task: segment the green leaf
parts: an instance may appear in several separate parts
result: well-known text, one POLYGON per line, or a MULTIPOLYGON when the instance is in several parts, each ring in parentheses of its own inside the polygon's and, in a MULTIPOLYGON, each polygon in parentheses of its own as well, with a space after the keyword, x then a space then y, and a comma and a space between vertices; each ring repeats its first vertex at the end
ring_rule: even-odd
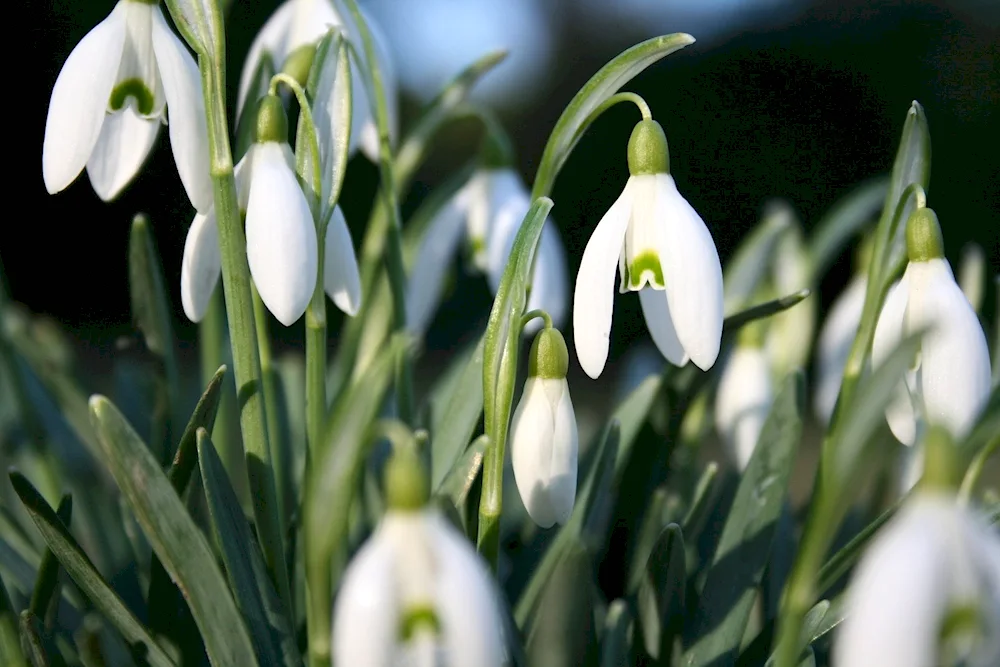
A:
POLYGON ((681 32, 653 38, 631 47, 607 63, 583 86, 566 107, 556 124, 545 147, 536 176, 531 199, 549 195, 558 174, 573 148, 585 130, 592 112, 644 70, 668 55, 694 42, 694 38, 681 32))
POLYGON ((447 476, 466 449, 472 437, 483 410, 483 374, 484 352, 483 338, 476 347, 461 373, 454 382, 446 398, 441 398, 442 408, 432 412, 431 437, 431 488, 435 489, 441 486, 447 476))
POLYGON ((809 244, 809 252, 812 258, 812 283, 817 283, 825 274, 850 238, 860 231, 879 213, 888 193, 890 180, 888 176, 882 176, 870 180, 854 188, 834 205, 817 223, 809 244))
POLYGON ((670 494, 665 485, 656 488, 646 502, 640 526, 631 543, 632 555, 628 568, 628 580, 626 591, 630 594, 635 593, 646 576, 649 558, 668 523, 665 519, 669 501, 670 494))
POLYGON ((737 248, 731 259, 727 262, 724 272, 724 311, 730 313, 736 309, 745 308, 755 293, 761 280, 767 275, 778 240, 789 228, 792 222, 786 208, 771 210, 744 239, 737 248))
POLYGON ((702 522, 707 515, 717 490, 717 481, 718 465, 714 462, 710 462, 706 466, 696 485, 695 490, 681 525, 685 534, 692 538, 700 532, 702 522))
MULTIPOLYGON (((51 549, 47 549, 39 567, 35 586, 28 609, 36 616, 44 619, 51 603, 58 583, 59 563, 55 555, 51 549)), ((64 495, 61 500, 56 513, 57 517, 65 526, 69 526, 72 513, 72 496, 64 495)))
POLYGON ((168 479, 178 495, 183 494, 198 461, 196 436, 198 429, 203 428, 210 432, 213 429, 219 405, 222 397, 223 383, 227 368, 223 364, 213 375, 198 402, 183 432, 168 473, 168 479))
POLYGON ((261 663, 267 665, 300 666, 302 662, 287 614, 271 582, 264 560, 221 461, 204 428, 199 428, 197 434, 198 457, 215 539, 220 548, 230 587, 233 592, 236 604, 244 618, 261 663))
POLYGON ((582 543, 574 542, 569 545, 558 567, 547 582, 528 634, 526 649, 529 665, 544 665, 548 667, 575 667, 586 663, 587 653, 595 634, 591 585, 593 575, 589 551, 582 543))
POLYGON ((20 618, 21 649, 27 657, 30 664, 34 667, 64 667, 66 663, 58 649, 52 637, 46 632, 40 619, 30 609, 22 611, 20 618))
POLYGON ((21 651, 18 633, 18 624, 17 615, 15 611, 2 576, 0 576, 0 655, 6 656, 11 663, 17 665, 24 664, 24 657, 21 651))
POLYGON ((448 472, 434 494, 447 496, 457 509, 463 505, 481 469, 488 442, 487 436, 482 435, 470 444, 448 472))
POLYGON ((344 397, 337 405, 326 429, 326 445, 322 448, 319 460, 312 463, 307 473, 304 507, 304 526, 306 575, 310 588, 308 603, 310 607, 309 654, 313 656, 330 656, 331 598, 336 579, 344 565, 344 548, 347 543, 352 507, 371 440, 368 436, 369 429, 381 406, 401 350, 410 344, 406 335, 396 335, 373 363, 365 375, 348 388, 344 397))
POLYGON ((784 311, 794 306, 812 294, 810 289, 802 289, 792 294, 750 307, 726 317, 723 324, 723 337, 733 337, 738 330, 749 323, 784 311))
POLYGON ((849 406, 843 406, 844 418, 838 418, 831 437, 831 448, 834 466, 828 471, 824 469, 824 475, 835 474, 838 482, 834 488, 850 487, 852 480, 866 459, 865 453, 873 434, 885 421, 885 411, 906 372, 911 366, 919 348, 922 331, 905 338, 897 348, 872 374, 860 381, 849 406))
POLYGON ((181 500, 143 442, 114 406, 104 397, 96 395, 90 401, 92 419, 104 452, 108 468, 131 507, 155 553, 184 594, 204 641, 207 652, 214 665, 252 666, 257 664, 249 636, 218 566, 213 552, 200 530, 194 523, 181 500))
POLYGON ((685 605, 686 573, 684 541, 680 526, 671 523, 662 530, 647 560, 637 592, 638 617, 646 652, 655 659, 665 664, 670 661, 674 639, 683 628, 685 605))
POLYGON ((931 159, 931 145, 927 119, 922 106, 914 100, 907 114, 900 143, 895 159, 888 193, 885 200, 879 232, 883 234, 882 254, 878 255, 881 260, 882 276, 895 274, 896 268, 904 265, 906 260, 906 222, 914 204, 910 203, 905 207, 900 223, 889 238, 889 223, 907 189, 913 184, 918 184, 926 191, 929 186, 931 159))
MULTIPOLYGON (((209 61, 219 70, 224 69, 225 49, 225 42, 223 30, 223 3, 206 0, 166 0, 166 4, 176 27, 196 54, 209 61)), ((203 65, 209 68, 213 65, 203 65)))
POLYGON ((682 663, 687 666, 733 664, 735 660, 767 561, 798 449, 802 428, 804 391, 802 373, 792 373, 786 379, 763 426, 757 445, 739 484, 707 577, 698 608, 686 633, 686 650, 682 663))
POLYGON ((894 505, 887 509, 856 535, 824 564, 818 573, 816 590, 821 594, 831 588, 850 568, 860 557, 864 549, 882 526, 892 518, 902 503, 903 499, 899 499, 894 505))
MULTIPOLYGON (((312 118, 315 122, 315 131, 321 156, 322 182, 322 219, 326 220, 339 199, 347 164, 352 122, 352 84, 347 42, 337 28, 331 28, 317 45, 307 84, 307 91, 312 102, 312 118)), ((300 129, 303 122, 300 116, 300 129)))
POLYGON ((130 646, 133 653, 143 656, 150 665, 168 667, 173 664, 161 647, 156 643, 147 630, 133 615, 100 574, 50 506, 25 477, 13 470, 10 474, 12 486, 51 550, 69 575, 104 617, 116 627, 130 646))
POLYGON ((633 618, 626 602, 621 599, 616 599, 609 606, 604 625, 604 629, 601 639, 602 656, 600 663, 601 667, 632 667, 633 663, 631 658, 632 648, 632 632, 633 618))

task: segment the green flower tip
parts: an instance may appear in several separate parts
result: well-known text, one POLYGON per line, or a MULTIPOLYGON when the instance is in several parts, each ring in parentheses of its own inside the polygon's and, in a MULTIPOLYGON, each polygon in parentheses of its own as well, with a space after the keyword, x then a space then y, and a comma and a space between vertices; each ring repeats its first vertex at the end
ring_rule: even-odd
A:
POLYGON ((907 223, 906 234, 908 256, 910 262, 920 262, 943 257, 943 240, 940 226, 936 215, 931 208, 917 208, 910 216, 907 223))
POLYGON ((398 511, 415 511, 421 509, 427 504, 429 497, 429 486, 426 473, 415 451, 411 450, 396 450, 387 462, 384 471, 384 482, 387 505, 390 509, 398 511))
POLYGON ((564 379, 568 371, 569 361, 567 346, 562 335, 556 328, 544 328, 536 336, 532 344, 529 354, 529 377, 536 377, 544 379, 564 379))
POLYGON ((959 486, 961 475, 958 458, 958 451, 949 432, 941 426, 933 425, 927 431, 924 442, 924 469, 920 484, 922 490, 930 492, 942 492, 954 494, 959 486))
POLYGON ((316 43, 304 45, 296 49, 288 56, 283 65, 281 72, 290 76, 303 87, 306 87, 309 75, 314 59, 316 52, 316 43))
POLYGON ((287 143, 288 139, 288 123, 286 114, 280 98, 275 95, 266 95, 259 100, 257 109, 256 122, 254 130, 254 143, 278 142, 287 143))
POLYGON ((643 175, 663 173, 669 173, 669 153, 667 141, 665 134, 660 124, 653 120, 642 120, 635 126, 629 140, 627 152, 630 175, 643 175))

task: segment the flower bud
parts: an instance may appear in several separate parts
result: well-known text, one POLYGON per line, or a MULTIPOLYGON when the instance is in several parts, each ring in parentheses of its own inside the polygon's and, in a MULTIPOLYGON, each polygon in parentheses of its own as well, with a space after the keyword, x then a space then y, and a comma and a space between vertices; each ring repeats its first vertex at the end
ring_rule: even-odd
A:
POLYGON ((648 118, 637 123, 629 139, 627 152, 630 175, 640 175, 664 173, 669 173, 669 153, 667 141, 664 131, 659 123, 648 118))
POLYGON ((526 510, 534 522, 544 528, 568 522, 575 500, 577 476, 578 438, 576 419, 565 376, 568 365, 568 354, 564 340, 558 330, 547 328, 539 333, 532 345, 529 362, 529 375, 511 423, 511 456, 516 484, 526 510))

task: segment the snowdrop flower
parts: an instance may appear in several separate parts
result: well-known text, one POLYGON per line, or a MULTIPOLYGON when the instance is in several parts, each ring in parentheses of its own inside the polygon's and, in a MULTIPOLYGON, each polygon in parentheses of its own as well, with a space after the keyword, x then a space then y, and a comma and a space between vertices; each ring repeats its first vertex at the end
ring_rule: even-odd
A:
POLYGON ((715 244, 704 222, 678 191, 669 171, 668 145, 661 126, 653 120, 642 120, 635 128, 627 146, 630 176, 621 195, 597 225, 584 252, 575 285, 573 318, 575 345, 580 364, 591 378, 600 377, 607 359, 614 298, 613 285, 616 266, 620 274, 620 292, 638 291, 643 313, 654 342, 667 360, 681 367, 690 359, 704 371, 712 367, 719 355, 723 317, 722 271, 715 244))
POLYGON ((115 198, 137 174, 151 150, 162 124, 169 122, 170 141, 180 178, 194 207, 203 213, 213 204, 208 159, 206 117, 199 72, 192 56, 169 28, 158 3, 141 0, 120 0, 106 19, 93 28, 72 51, 56 81, 50 101, 43 143, 43 179, 50 195, 67 188, 85 167, 95 192, 106 202, 115 198))
POLYGON ((867 274, 861 271, 851 281, 834 303, 822 327, 817 345, 818 378, 816 392, 814 398, 814 412, 825 423, 829 423, 836 403, 843 377, 844 370, 854 338, 861 320, 867 285, 867 274))
MULTIPOLYGON (((287 120, 280 99, 270 95, 261 99, 257 113, 255 142, 236 166, 235 173, 239 205, 246 217, 247 257, 251 274, 263 302, 275 317, 286 326, 292 325, 304 312, 316 286, 318 263, 317 234, 311 211, 294 173, 294 157, 287 143, 287 120)), ((219 240, 214 207, 206 214, 196 216, 187 236, 182 264, 181 287, 183 307, 188 318, 197 322, 203 317, 220 272, 219 240)))
POLYGON ((760 323, 751 323, 741 331, 740 340, 725 364, 716 394, 715 411, 716 428, 722 438, 728 454, 741 471, 745 469, 754 450, 773 401, 773 392, 769 357, 761 346, 760 323))
POLYGON ((374 534, 350 562, 335 603, 332 635, 334 664, 361 667, 389 667, 400 664, 430 665, 445 664, 461 667, 499 667, 502 659, 498 592, 483 562, 470 543, 427 503, 426 480, 411 456, 396 455, 387 463, 386 484, 388 510, 374 534))
MULTIPOLYGON (((251 45, 241 75, 238 94, 237 115, 241 113, 246 103, 258 65, 265 53, 269 54, 280 68, 299 48, 315 46, 331 27, 344 29, 360 58, 364 59, 364 49, 357 30, 348 17, 340 17, 330 0, 285 0, 269 18, 251 45)), ((352 63, 352 116, 349 155, 353 155, 359 147, 370 160, 377 161, 379 153, 378 131, 365 84, 366 79, 356 63, 352 63)), ((397 80, 386 39, 362 6, 362 13, 374 40, 379 67, 385 87, 391 137, 396 136, 398 121, 397 80)))
POLYGON ((967 433, 987 401, 990 389, 990 361, 985 335, 976 314, 956 283, 949 264, 944 258, 940 227, 934 211, 922 207, 911 215, 906 230, 909 262, 902 277, 888 294, 876 325, 871 360, 876 368, 892 353, 903 337, 926 328, 915 367, 909 370, 886 414, 892 433, 904 444, 913 446, 928 423, 946 427, 953 437, 960 438, 967 433))
POLYGON ((568 352, 562 334, 557 330, 547 326, 539 332, 532 344, 529 359, 529 374, 511 424, 511 457, 516 485, 528 514, 539 527, 548 528, 556 523, 564 524, 569 520, 575 501, 577 477, 578 447, 577 424, 566 378, 568 367, 568 352))
POLYGON ((834 667, 933 667, 940 664, 954 664, 953 657, 964 658, 963 664, 985 667, 1000 664, 1000 540, 995 530, 948 495, 937 491, 917 493, 880 532, 862 557, 847 592, 845 620, 836 634, 832 654, 834 667))
MULTIPOLYGON (((421 332, 426 330, 441 299, 450 262, 460 243, 464 240, 474 268, 486 274, 491 291, 496 294, 519 227, 531 204, 530 195, 517 173, 511 167, 481 168, 438 214, 425 232, 411 269, 407 287, 407 313, 410 331, 421 332)), ((527 310, 542 309, 548 312, 557 327, 565 320, 567 283, 565 252, 554 222, 550 219, 544 225, 538 245, 532 285, 527 304, 527 310)), ((524 331, 528 334, 536 332, 539 325, 533 321, 524 331)))

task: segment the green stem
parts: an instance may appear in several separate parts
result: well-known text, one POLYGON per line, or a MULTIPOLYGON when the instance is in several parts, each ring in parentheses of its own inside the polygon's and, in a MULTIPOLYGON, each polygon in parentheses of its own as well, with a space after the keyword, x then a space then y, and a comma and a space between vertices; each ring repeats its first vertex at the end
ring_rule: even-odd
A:
MULTIPOLYGON (((323 446, 322 440, 325 426, 327 407, 327 323, 324 285, 321 279, 317 284, 311 301, 306 312, 305 345, 306 349, 306 420, 307 452, 310 460, 317 460, 316 454, 323 446)), ((323 244, 319 246, 319 266, 323 266, 323 244)))
POLYGON ((543 318, 544 328, 549 329, 553 328, 553 322, 550 315, 544 310, 540 309, 536 309, 526 313, 521 317, 519 330, 523 330, 530 321, 536 318, 543 318))
POLYGON ((253 311, 250 276, 246 253, 246 241, 237 197, 225 104, 225 74, 223 57, 217 56, 213 64, 203 57, 199 58, 205 101, 209 141, 210 167, 218 229, 225 301, 233 356, 233 366, 250 492, 258 534, 268 568, 277 590, 288 609, 292 609, 279 508, 268 440, 260 362, 253 311))
MULTIPOLYGON (((385 262, 393 299, 394 332, 404 331, 406 327, 406 277, 402 253, 401 220, 393 166, 388 110, 385 92, 385 86, 375 50, 373 38, 355 0, 345 0, 360 32, 370 77, 371 88, 370 93, 374 101, 375 118, 379 136, 379 161, 382 192, 389 219, 385 262)), ((399 415, 404 423, 412 426, 414 415, 411 366, 408 352, 403 348, 398 363, 395 385, 399 415)))
POLYGON ((959 501, 964 504, 968 504, 977 485, 988 460, 1000 449, 1000 434, 992 438, 974 457, 967 470, 962 481, 959 492, 959 501))

